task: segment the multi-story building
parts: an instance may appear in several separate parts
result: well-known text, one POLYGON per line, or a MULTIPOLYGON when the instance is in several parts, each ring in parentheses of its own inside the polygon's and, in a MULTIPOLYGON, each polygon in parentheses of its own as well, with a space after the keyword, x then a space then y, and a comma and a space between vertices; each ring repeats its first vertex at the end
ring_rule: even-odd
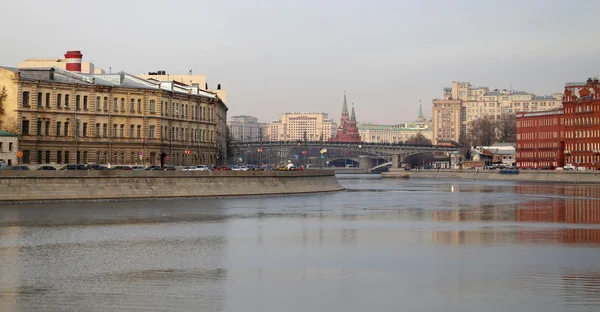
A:
POLYGON ((541 113, 523 113, 517 114, 517 165, 523 167, 558 166, 569 165, 598 170, 600 166, 600 82, 596 79, 589 79, 585 82, 566 83, 562 109, 541 113))
POLYGON ((65 58, 31 58, 18 63, 17 68, 48 68, 52 67, 61 69, 66 70, 72 70, 73 68, 68 69, 67 67, 73 66, 80 67, 75 69, 75 71, 88 74, 103 74, 106 72, 100 68, 96 68, 94 64, 90 62, 82 62, 81 60, 83 56, 80 51, 69 51, 65 54, 65 58))
POLYGON ((360 136, 362 141, 368 143, 397 143, 404 142, 420 134, 429 140, 433 140, 433 132, 422 111, 422 106, 420 106, 418 115, 415 122, 408 122, 395 125, 380 125, 368 123, 363 123, 358 126, 360 136))
POLYGON ((9 166, 14 165, 18 163, 18 154, 19 149, 18 140, 18 135, 16 134, 1 130, 0 131, 0 162, 0 166, 5 166, 5 165, 9 166))
POLYGON ((567 83, 564 90, 565 98, 563 102, 564 112, 564 128, 565 162, 578 167, 583 167, 596 169, 600 169, 600 83, 598 79, 589 79, 585 82, 567 83))
POLYGON ((217 95, 186 84, 170 81, 148 80, 124 73, 106 74, 89 74, 77 72, 77 62, 67 61, 69 70, 54 68, 22 68, 0 67, 0 85, 6 89, 7 96, 1 118, 5 127, 15 127, 19 135, 23 163, 42 164, 84 163, 93 162, 99 163, 150 164, 164 163, 174 165, 197 163, 215 164, 224 161, 226 153, 226 126, 227 108, 217 95))
POLYGON ((271 122, 268 127, 268 141, 295 141, 300 140, 317 141, 321 139, 326 140, 332 137, 336 128, 335 122, 328 117, 328 114, 324 113, 285 113, 281 115, 281 119, 271 122))
POLYGON ((469 82, 453 82, 451 88, 444 88, 444 99, 433 99, 433 119, 434 137, 436 141, 440 139, 458 141, 461 134, 466 134, 470 124, 473 120, 484 117, 488 117, 492 119, 498 119, 505 114, 514 114, 518 112, 533 112, 550 110, 562 107, 562 94, 558 93, 548 96, 537 96, 529 92, 496 89, 492 90, 486 87, 472 87, 469 82))
POLYGON ((343 106, 340 121, 340 125, 336 132, 335 137, 330 138, 329 141, 336 142, 361 142, 361 139, 357 125, 356 117, 354 108, 353 104, 351 115, 349 115, 347 104, 346 94, 344 94, 343 106))
POLYGON ((153 81, 172 81, 186 85, 199 88, 201 90, 208 91, 216 94, 223 103, 227 103, 227 95, 226 90, 222 89, 220 84, 217 84, 216 89, 210 89, 206 79, 206 75, 196 75, 191 73, 189 74, 170 74, 163 70, 159 70, 155 72, 150 72, 143 74, 137 76, 141 78, 153 81))
POLYGON ((517 143, 516 152, 516 166, 520 168, 564 167, 564 145, 563 116, 563 110, 559 109, 542 112, 521 112, 516 114, 517 143))
POLYGON ((230 133, 233 139, 238 142, 254 142, 267 139, 266 123, 259 123, 257 118, 252 116, 242 115, 238 116, 232 116, 227 124, 229 128, 230 133))

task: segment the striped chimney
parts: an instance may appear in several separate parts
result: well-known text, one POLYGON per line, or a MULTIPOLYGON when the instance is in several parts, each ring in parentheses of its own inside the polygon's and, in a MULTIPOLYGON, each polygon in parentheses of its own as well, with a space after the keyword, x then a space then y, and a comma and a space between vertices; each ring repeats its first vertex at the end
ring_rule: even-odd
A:
POLYGON ((76 72, 81 72, 81 66, 82 56, 83 56, 80 51, 67 51, 65 55, 64 54, 66 61, 66 70, 76 72))

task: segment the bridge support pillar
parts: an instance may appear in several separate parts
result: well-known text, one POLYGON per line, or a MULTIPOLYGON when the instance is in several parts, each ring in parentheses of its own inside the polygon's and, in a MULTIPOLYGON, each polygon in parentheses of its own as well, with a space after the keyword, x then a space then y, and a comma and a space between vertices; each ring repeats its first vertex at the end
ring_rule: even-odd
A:
POLYGON ((398 168, 399 168, 399 156, 398 154, 394 154, 393 156, 392 154, 392 164, 391 168, 395 169, 398 168))

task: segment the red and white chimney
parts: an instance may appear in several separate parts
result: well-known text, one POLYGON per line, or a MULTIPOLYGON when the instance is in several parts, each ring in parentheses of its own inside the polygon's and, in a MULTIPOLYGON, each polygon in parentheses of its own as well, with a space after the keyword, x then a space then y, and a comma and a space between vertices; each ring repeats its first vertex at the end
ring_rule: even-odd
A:
POLYGON ((64 54, 66 61, 66 70, 76 72, 81 72, 81 66, 82 56, 83 56, 80 51, 67 51, 65 55, 64 54))

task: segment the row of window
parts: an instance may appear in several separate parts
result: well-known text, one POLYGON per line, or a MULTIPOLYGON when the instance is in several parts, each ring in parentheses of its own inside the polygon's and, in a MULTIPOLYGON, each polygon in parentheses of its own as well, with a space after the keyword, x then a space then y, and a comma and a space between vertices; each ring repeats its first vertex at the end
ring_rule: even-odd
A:
POLYGON ((570 163, 576 165, 576 166, 591 167, 588 165, 590 165, 594 166, 600 162, 600 158, 597 156, 589 156, 586 155, 582 156, 567 156, 565 161, 567 162, 565 163, 570 163))
MULTIPOLYGON (((180 103, 172 103, 171 110, 171 117, 188 119, 191 115, 191 120, 200 120, 214 122, 214 117, 215 107, 205 107, 180 103)), ((113 98, 112 108, 108 108, 108 97, 96 96, 95 109, 98 111, 104 111, 106 112, 110 109, 116 113, 120 112, 125 113, 128 108, 128 112, 142 114, 146 106, 142 103, 142 99, 130 99, 127 107, 125 98, 113 98)), ((38 92, 36 104, 38 108, 51 108, 51 93, 46 93, 38 92)), ((56 95, 56 108, 70 108, 71 100, 70 94, 59 94, 56 95)), ((88 96, 75 95, 75 106, 77 110, 88 110, 88 96)), ((22 98, 23 107, 31 107, 30 91, 22 91, 22 98)), ((168 101, 161 101, 161 116, 168 116, 167 107, 168 101)), ((151 114, 156 113, 156 100, 149 100, 149 111, 151 114)))
POLYGON ((592 126, 599 125, 600 123, 600 118, 598 117, 582 117, 578 118, 564 118, 565 126, 579 126, 577 125, 586 126, 592 126))
POLYGON ((595 150, 600 150, 600 143, 569 143, 565 145, 565 150, 572 151, 590 152, 590 153, 595 150))
POLYGON ((558 166, 558 162, 554 161, 532 161, 534 162, 528 161, 525 162, 521 161, 517 161, 517 166, 521 168, 537 168, 553 166, 555 167, 558 166))
MULTIPOLYGON (((38 164, 51 164, 49 163, 64 164, 81 163, 86 164, 90 161, 88 153, 94 157, 94 151, 89 152, 85 150, 79 151, 74 155, 67 150, 63 151, 59 150, 52 151, 48 150, 38 150, 34 160, 29 149, 23 151, 22 163, 27 164, 34 162, 38 164)), ((114 151, 111 158, 107 151, 95 151, 95 159, 91 159, 92 162, 100 163, 129 164, 138 164, 145 163, 142 151, 114 151)), ((207 153, 187 155, 181 152, 173 153, 173 161, 168 162, 174 165, 180 165, 186 162, 198 163, 208 161, 210 157, 207 153)), ((151 151, 145 159, 151 164, 160 163, 159 154, 151 151)))
POLYGON ((569 106, 565 108, 565 113, 574 113, 589 112, 596 111, 594 112, 600 111, 600 104, 587 104, 585 105, 569 105, 569 106))
POLYGON ((558 157, 558 151, 543 151, 539 152, 517 152, 516 155, 517 158, 531 158, 535 157, 548 158, 554 158, 558 157))
MULTIPOLYGON (((8 148, 7 152, 9 152, 13 151, 13 142, 8 142, 8 148)), ((3 146, 3 142, 0 142, 0 153, 3 152, 5 152, 3 148, 4 148, 3 146)))

